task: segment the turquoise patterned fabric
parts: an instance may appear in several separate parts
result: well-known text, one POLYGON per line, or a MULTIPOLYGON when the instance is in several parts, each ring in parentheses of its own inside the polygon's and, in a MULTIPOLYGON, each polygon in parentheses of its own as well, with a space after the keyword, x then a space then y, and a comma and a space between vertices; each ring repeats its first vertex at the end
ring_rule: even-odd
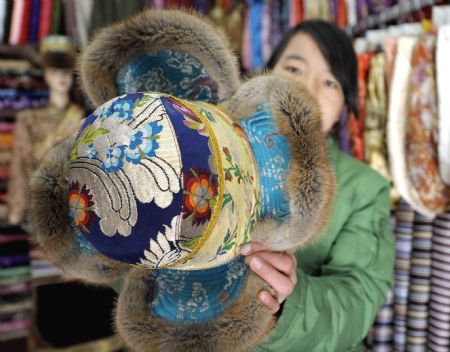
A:
POLYGON ((214 103, 218 102, 217 89, 217 85, 212 79, 198 60, 187 53, 178 52, 170 50, 165 50, 158 53, 144 53, 137 56, 121 68, 116 77, 116 85, 119 94, 123 94, 134 93, 142 91, 152 91, 163 92, 184 99, 214 103))
POLYGON ((220 314, 237 300, 248 274, 248 269, 244 262, 244 257, 240 256, 232 261, 221 266, 210 269, 189 271, 187 270, 178 270, 164 269, 151 271, 156 283, 156 291, 154 299, 150 305, 150 308, 153 314, 163 319, 174 321, 193 322, 201 322, 211 320, 220 314))
POLYGON ((271 115, 270 110, 267 104, 262 104, 257 110, 249 119, 241 120, 241 124, 248 138, 258 165, 260 179, 261 189, 263 195, 261 207, 261 214, 262 218, 267 217, 284 220, 289 216, 289 203, 284 190, 286 179, 287 170, 289 165, 290 157, 289 145, 287 139, 276 131, 275 125, 271 115))

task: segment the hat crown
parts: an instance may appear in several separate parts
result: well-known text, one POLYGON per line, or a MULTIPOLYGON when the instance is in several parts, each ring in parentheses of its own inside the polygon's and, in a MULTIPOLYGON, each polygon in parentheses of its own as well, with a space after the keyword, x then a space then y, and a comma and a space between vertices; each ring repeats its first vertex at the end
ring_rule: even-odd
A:
POLYGON ((258 212, 259 187, 256 166, 246 138, 239 127, 222 112, 212 105, 205 103, 191 103, 165 94, 146 92, 122 95, 98 107, 86 120, 72 148, 69 177, 70 187, 69 197, 70 215, 77 229, 98 251, 116 260, 151 268, 169 267, 186 268, 204 268, 217 266, 235 257, 238 252, 238 246, 249 239, 250 225, 258 212))

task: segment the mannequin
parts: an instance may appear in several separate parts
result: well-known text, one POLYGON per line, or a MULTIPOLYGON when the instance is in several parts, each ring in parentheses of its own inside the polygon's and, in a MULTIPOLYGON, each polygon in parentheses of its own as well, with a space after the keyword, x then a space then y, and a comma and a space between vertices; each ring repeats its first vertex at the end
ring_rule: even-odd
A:
POLYGON ((83 118, 84 112, 80 106, 71 101, 70 92, 73 82, 73 72, 75 61, 75 49, 68 37, 57 35, 50 35, 43 40, 40 47, 40 63, 42 67, 45 81, 49 89, 49 100, 48 107, 24 110, 17 114, 15 133, 15 141, 11 166, 11 177, 8 189, 8 206, 9 210, 8 219, 10 224, 22 224, 26 219, 27 192, 29 175, 35 170, 36 166, 49 147, 55 143, 56 137, 65 137, 71 131, 70 127, 74 125, 83 118))

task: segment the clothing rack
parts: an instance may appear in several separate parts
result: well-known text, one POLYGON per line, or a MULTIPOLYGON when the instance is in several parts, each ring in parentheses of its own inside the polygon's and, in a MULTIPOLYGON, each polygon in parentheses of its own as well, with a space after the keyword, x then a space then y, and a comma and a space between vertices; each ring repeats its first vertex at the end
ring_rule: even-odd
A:
POLYGON ((370 15, 353 26, 348 26, 344 29, 348 35, 353 37, 359 34, 361 34, 368 30, 383 26, 384 25, 399 18, 402 18, 427 7, 432 6, 439 2, 442 2, 442 0, 407 0, 402 3, 395 5, 388 9, 375 15, 370 15))

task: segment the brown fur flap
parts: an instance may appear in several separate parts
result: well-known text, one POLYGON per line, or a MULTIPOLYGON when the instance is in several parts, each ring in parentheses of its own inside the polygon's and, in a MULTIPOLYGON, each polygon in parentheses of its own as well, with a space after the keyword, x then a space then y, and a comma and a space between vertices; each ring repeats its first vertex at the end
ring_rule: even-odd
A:
POLYGON ((287 138, 291 155, 290 167, 287 175, 286 186, 286 193, 289 197, 290 219, 281 225, 277 221, 269 220, 261 221, 257 223, 252 233, 252 239, 262 242, 275 250, 284 250, 291 249, 308 244, 322 234, 327 225, 331 215, 331 209, 336 189, 336 179, 328 158, 325 135, 322 131, 319 106, 315 99, 305 86, 291 79, 287 78, 267 75, 254 78, 243 84, 233 97, 224 103, 233 116, 240 118, 250 117, 256 110, 257 106, 264 102, 268 103, 279 132, 287 138))
POLYGON ((98 106, 118 95, 115 81, 118 71, 133 58, 142 53, 156 53, 166 50, 172 50, 189 54, 197 59, 218 86, 218 96, 220 101, 231 96, 239 86, 239 72, 236 58, 232 53, 225 35, 211 24, 207 19, 191 13, 174 10, 163 10, 149 9, 123 22, 104 28, 97 34, 89 45, 83 50, 79 64, 82 87, 94 105, 98 106))
POLYGON ((71 138, 49 150, 42 160, 39 167, 32 177, 30 183, 29 207, 32 229, 32 239, 40 245, 48 257, 68 276, 77 278, 96 283, 108 283, 113 281, 125 274, 129 266, 112 260, 99 253, 89 255, 82 252, 76 244, 75 236, 70 225, 68 198, 68 186, 69 155, 74 139, 71 138))
POLYGON ((219 317, 205 323, 194 324, 178 323, 161 319, 152 315, 149 306, 149 297, 153 297, 150 291, 155 289, 150 270, 140 269, 132 269, 129 274, 117 304, 116 328, 126 343, 134 352, 171 352, 178 351, 201 352, 239 352, 250 351, 265 340, 275 324, 274 318, 269 310, 260 303, 255 293, 260 291, 266 285, 256 275, 251 273, 248 278, 243 291, 235 304, 223 312, 219 317))

